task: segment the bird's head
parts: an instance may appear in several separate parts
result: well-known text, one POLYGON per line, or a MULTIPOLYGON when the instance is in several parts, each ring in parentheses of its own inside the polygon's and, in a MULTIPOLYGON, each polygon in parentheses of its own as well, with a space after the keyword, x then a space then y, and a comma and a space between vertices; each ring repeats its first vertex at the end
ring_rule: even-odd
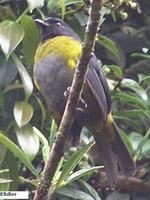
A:
POLYGON ((77 40, 80 40, 79 36, 62 20, 58 18, 50 17, 44 20, 39 19, 35 19, 35 21, 40 30, 40 33, 41 41, 44 41, 50 38, 53 38, 59 36, 65 36, 63 35, 67 36, 72 37, 77 40))

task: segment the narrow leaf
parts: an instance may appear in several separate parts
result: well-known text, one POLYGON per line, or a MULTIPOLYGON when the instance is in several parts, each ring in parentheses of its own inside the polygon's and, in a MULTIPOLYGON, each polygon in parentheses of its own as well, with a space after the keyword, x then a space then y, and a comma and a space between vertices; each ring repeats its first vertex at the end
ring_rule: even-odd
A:
POLYGON ((138 148, 140 143, 144 138, 141 134, 134 132, 132 132, 129 136, 130 139, 132 143, 133 149, 135 151, 137 151, 138 148))
POLYGON ((130 152, 133 153, 133 148, 132 143, 128 135, 121 129, 120 130, 121 135, 120 133, 120 135, 122 139, 127 146, 130 152))
POLYGON ((15 63, 17 67, 23 83, 26 96, 26 98, 27 100, 30 96, 33 90, 33 84, 31 79, 28 73, 22 63, 19 59, 14 53, 12 56, 12 57, 14 61, 14 63, 15 63))
POLYGON ((84 3, 83 0, 64 0, 65 2, 66 7, 67 6, 73 4, 80 3, 84 3))
POLYGON ((64 1, 66 0, 59 0, 60 2, 61 10, 62 20, 64 18, 65 12, 65 2, 64 1))
POLYGON ((76 166, 82 158, 87 151, 93 146, 95 142, 90 142, 90 143, 86 145, 81 149, 74 153, 73 154, 68 160, 65 164, 63 168, 62 173, 58 181, 57 186, 58 188, 62 183, 63 185, 64 180, 65 182, 68 177, 70 173, 76 166))
MULTIPOLYGON (((2 144, 0 144, 0 166, 3 161, 7 152, 7 151, 6 147, 2 144)), ((1 174, 1 170, 0 172, 1 174)))
POLYGON ((98 169, 103 168, 103 166, 95 166, 97 167, 93 167, 86 169, 82 169, 78 171, 75 172, 69 176, 65 182, 65 185, 68 184, 72 183, 71 182, 76 180, 82 177, 87 175, 92 172, 96 171, 98 169))
POLYGON ((33 130, 35 134, 39 137, 39 139, 43 146, 42 147, 42 154, 44 161, 47 161, 49 157, 50 153, 50 148, 47 140, 45 136, 35 127, 33 127, 33 130))
POLYGON ((119 54, 120 56, 119 51, 119 50, 115 43, 107 37, 102 35, 98 35, 98 40, 101 45, 102 45, 107 49, 119 60, 119 54))
POLYGON ((13 181, 13 180, 6 179, 2 178, 0 178, 0 184, 9 183, 13 181))
POLYGON ((150 60, 150 55, 149 54, 135 53, 134 53, 130 56, 134 57, 138 57, 150 60))
POLYGON ((146 115, 144 111, 141 109, 133 109, 131 110, 122 110, 114 112, 115 115, 120 116, 128 117, 133 118, 137 117, 138 115, 141 116, 146 115))
POLYGON ((114 95, 113 93, 113 98, 117 100, 118 99, 120 101, 125 102, 129 102, 135 104, 133 105, 137 105, 142 108, 148 109, 148 108, 144 101, 141 99, 130 94, 124 93, 115 93, 114 95))
POLYGON ((48 145, 48 141, 44 135, 44 134, 41 133, 40 130, 35 127, 33 127, 33 130, 35 134, 39 137, 39 139, 44 147, 44 145, 47 146, 48 145))
POLYGON ((85 192, 82 191, 78 189, 76 189, 69 187, 63 187, 65 188, 61 188, 56 192, 60 195, 62 195, 68 197, 74 200, 76 199, 79 200, 94 200, 94 198, 90 195, 85 192))
POLYGON ((135 81, 132 79, 127 78, 123 79, 121 83, 121 87, 129 88, 130 89, 136 92, 138 95, 140 97, 145 101, 149 100, 148 99, 148 97, 144 89, 135 81))
POLYGON ((56 123, 54 119, 52 119, 51 127, 50 132, 50 142, 49 143, 50 149, 51 151, 54 141, 57 131, 57 127, 56 123))
POLYGON ((114 119, 122 121, 124 124, 125 122, 128 123, 130 126, 135 127, 133 128, 140 132, 142 132, 143 128, 142 130, 142 125, 138 122, 132 119, 131 119, 128 117, 121 116, 117 116, 113 115, 114 119))
POLYGON ((18 146, 14 143, 7 137, 2 134, 2 132, 0 132, 0 143, 1 143, 9 149, 14 155, 15 156, 31 171, 36 177, 39 177, 39 174, 38 173, 28 158, 25 154, 25 153, 22 152, 18 146))
POLYGON ((94 200, 101 200, 101 199, 96 190, 89 184, 83 180, 81 180, 79 181, 82 187, 82 189, 83 187, 85 191, 86 191, 93 196, 94 200))

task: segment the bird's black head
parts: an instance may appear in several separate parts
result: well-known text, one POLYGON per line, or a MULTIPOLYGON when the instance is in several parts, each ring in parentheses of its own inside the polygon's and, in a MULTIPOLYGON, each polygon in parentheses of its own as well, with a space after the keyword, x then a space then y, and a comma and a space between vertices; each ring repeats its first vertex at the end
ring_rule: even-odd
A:
POLYGON ((40 32, 41 40, 44 41, 50 38, 53 38, 57 36, 63 36, 63 35, 72 37, 76 39, 76 40, 80 40, 79 36, 62 20, 58 18, 51 17, 49 18, 48 18, 44 20, 39 19, 35 19, 35 21, 38 26, 40 30, 40 32))

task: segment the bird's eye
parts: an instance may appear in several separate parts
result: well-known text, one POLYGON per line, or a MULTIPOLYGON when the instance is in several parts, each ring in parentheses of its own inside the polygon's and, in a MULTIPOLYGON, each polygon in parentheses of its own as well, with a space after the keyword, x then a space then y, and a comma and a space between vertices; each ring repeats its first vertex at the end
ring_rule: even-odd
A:
POLYGON ((57 26, 61 26, 61 23, 59 22, 56 23, 57 26))

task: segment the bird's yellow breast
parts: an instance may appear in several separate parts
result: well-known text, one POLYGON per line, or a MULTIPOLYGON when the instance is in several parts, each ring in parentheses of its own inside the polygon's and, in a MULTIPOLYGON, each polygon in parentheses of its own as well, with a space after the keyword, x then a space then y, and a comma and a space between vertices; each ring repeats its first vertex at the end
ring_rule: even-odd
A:
POLYGON ((38 48, 37 49, 35 57, 35 64, 39 63, 41 60, 43 58, 49 55, 50 54, 60 54, 60 55, 64 60, 65 58, 66 64, 67 62, 67 67, 72 68, 70 69, 75 69, 76 65, 82 49, 82 46, 80 42, 70 37, 66 36, 57 36, 57 37, 50 39, 49 39, 44 43, 40 44, 38 48))

